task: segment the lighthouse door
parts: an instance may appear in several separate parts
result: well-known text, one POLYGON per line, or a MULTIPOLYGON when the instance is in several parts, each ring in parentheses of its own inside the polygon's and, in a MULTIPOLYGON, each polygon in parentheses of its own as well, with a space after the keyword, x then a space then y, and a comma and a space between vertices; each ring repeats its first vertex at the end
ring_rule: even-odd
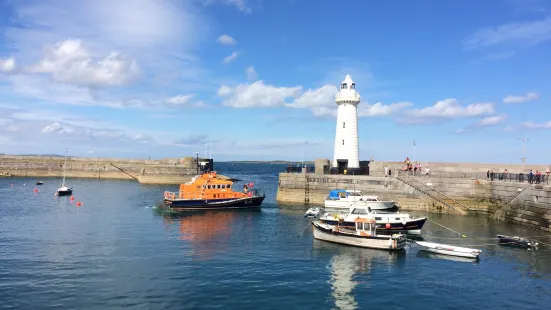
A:
POLYGON ((345 169, 347 171, 348 161, 347 159, 337 159, 337 162, 338 174, 343 174, 345 169))

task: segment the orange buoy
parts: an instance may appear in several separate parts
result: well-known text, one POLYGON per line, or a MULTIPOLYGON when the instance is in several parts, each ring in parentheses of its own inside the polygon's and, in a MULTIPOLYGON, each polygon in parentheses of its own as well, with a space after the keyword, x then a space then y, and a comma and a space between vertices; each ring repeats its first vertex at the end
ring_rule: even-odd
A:
POLYGON ((77 202, 76 205, 77 206, 79 207, 83 205, 83 203, 81 202, 77 202))
POLYGON ((74 200, 74 196, 70 196, 70 200, 73 201, 74 200))
POLYGON ((391 228, 391 224, 389 223, 388 223, 385 225, 386 229, 390 229, 391 228))
POLYGON ((40 191, 36 188, 34 188, 33 192, 36 193, 40 191))

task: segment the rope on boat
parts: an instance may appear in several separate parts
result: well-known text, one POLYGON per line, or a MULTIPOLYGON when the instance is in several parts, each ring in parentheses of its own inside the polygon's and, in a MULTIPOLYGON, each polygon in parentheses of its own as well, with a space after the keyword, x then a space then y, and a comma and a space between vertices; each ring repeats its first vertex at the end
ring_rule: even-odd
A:
POLYGON ((438 223, 434 221, 429 218, 426 218, 430 221, 438 225, 439 226, 440 226, 457 234, 458 235, 462 238, 466 238, 466 236, 456 231, 452 230, 452 229, 438 223))
POLYGON ((311 223, 311 221, 308 222, 308 223, 304 228, 297 236, 297 238, 308 228, 311 223))

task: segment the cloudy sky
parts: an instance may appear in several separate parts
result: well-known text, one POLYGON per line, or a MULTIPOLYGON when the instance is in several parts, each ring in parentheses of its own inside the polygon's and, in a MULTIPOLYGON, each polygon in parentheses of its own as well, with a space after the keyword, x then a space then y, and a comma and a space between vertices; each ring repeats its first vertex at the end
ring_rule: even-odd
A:
POLYGON ((352 76, 363 99, 358 107, 361 159, 400 160, 414 154, 421 161, 521 162, 521 138, 529 138, 525 145, 528 162, 549 163, 551 120, 551 3, 543 0, 439 1, 390 1, 238 0, 97 0, 83 1, 61 0, 0 1, 0 153, 62 153, 67 147, 70 155, 102 157, 153 158, 190 156, 203 151, 205 142, 213 141, 213 155, 217 160, 256 159, 300 160, 303 149, 305 159, 332 158, 336 107, 334 96, 346 73, 352 76))

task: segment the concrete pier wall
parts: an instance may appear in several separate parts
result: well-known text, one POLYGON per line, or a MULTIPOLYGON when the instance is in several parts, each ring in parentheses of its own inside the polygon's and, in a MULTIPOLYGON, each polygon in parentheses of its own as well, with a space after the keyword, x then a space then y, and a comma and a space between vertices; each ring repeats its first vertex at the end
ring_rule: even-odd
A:
MULTIPOLYGON (((518 183, 484 179, 440 178, 432 177, 415 177, 419 182, 442 193, 452 199, 484 216, 502 215, 500 219, 525 225, 542 230, 551 231, 551 186, 534 184, 529 187, 527 183, 518 183), (519 192, 528 187, 524 192, 518 198, 519 192)), ((375 195, 384 200, 394 200, 401 210, 428 212, 452 213, 456 212, 409 185, 394 177, 334 175, 293 173, 280 173, 279 178, 279 183, 277 195, 278 202, 290 204, 303 204, 305 199, 305 187, 308 178, 309 196, 310 203, 321 205, 331 189, 354 189, 361 190, 364 194, 375 195)))
MULTIPOLYGON (((188 182, 192 175, 196 175, 196 159, 191 157, 180 159, 148 160, 128 159, 83 158, 67 157, 66 177, 113 179, 136 179, 144 183, 175 184, 179 184, 181 181, 188 182), (110 164, 111 163, 127 172, 126 174, 110 164)), ((0 158, 0 174, 7 175, 29 177, 62 177, 65 157, 27 156, 3 155, 0 158)))

